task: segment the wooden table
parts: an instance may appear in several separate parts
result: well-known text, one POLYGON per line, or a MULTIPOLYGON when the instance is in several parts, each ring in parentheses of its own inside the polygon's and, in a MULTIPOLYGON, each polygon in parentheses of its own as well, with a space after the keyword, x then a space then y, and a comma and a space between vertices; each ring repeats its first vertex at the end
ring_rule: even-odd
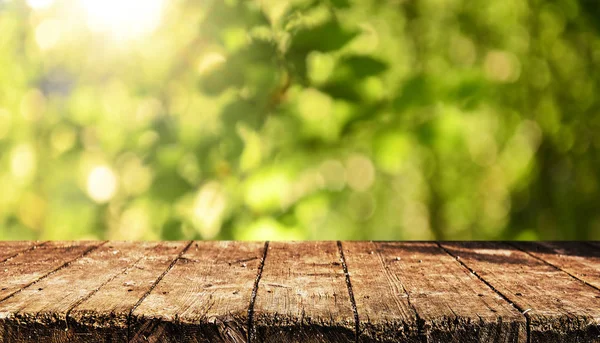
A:
POLYGON ((0 342, 357 342, 600 342, 600 243, 527 243, 473 242, 451 243, 419 242, 156 242, 0 242, 0 342))

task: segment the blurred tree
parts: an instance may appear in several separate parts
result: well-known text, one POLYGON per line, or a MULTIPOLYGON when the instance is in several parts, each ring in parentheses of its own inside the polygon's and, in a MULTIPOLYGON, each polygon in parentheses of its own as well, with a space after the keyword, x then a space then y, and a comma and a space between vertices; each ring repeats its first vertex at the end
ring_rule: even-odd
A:
POLYGON ((0 239, 507 239, 600 239, 600 174, 600 103, 597 99, 600 58, 600 29, 595 2, 584 0, 522 1, 446 0, 237 0, 117 2, 100 3, 81 0, 0 0, 0 239))

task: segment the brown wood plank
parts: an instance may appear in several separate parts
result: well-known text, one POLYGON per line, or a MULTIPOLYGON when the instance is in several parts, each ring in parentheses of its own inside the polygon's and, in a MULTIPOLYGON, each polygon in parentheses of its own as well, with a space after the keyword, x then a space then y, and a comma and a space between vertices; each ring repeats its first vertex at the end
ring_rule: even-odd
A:
POLYGON ((85 253, 98 246, 101 242, 50 242, 18 255, 0 264, 0 301, 5 299, 43 277, 80 257, 85 253))
POLYGON ((501 243, 465 242, 463 243, 445 243, 441 245, 463 263, 524 312, 529 320, 530 339, 532 343, 543 342, 600 342, 600 292, 563 272, 513 247, 501 243))
POLYGON ((257 292, 254 308, 255 341, 266 342, 351 342, 355 340, 354 316, 338 249, 336 242, 274 242, 269 245, 267 256, 257 292))
POLYGON ((264 254, 264 243, 252 242, 195 242, 182 256, 158 284, 133 312, 131 322, 131 334, 132 342, 246 342, 247 338, 248 312, 254 284, 264 254))
POLYGON ((405 243, 389 242, 377 242, 375 250, 385 266, 384 273, 388 275, 390 282, 396 284, 395 287, 403 287, 411 304, 416 310, 419 317, 423 322, 423 330, 428 342, 527 342, 526 318, 507 302, 434 243, 418 242, 405 243))
POLYGON ((0 263, 1 263, 19 254, 27 251, 39 245, 43 244, 43 242, 37 241, 0 241, 0 263))
POLYGON ((600 289, 600 250, 581 242, 515 242, 510 244, 512 244, 534 256, 564 271, 598 289, 600 289))
POLYGON ((68 326, 68 317, 71 310, 94 293, 106 283, 129 269, 144 256, 152 252, 158 243, 111 242, 103 245, 59 270, 17 293, 13 296, 0 303, 0 323, 4 326, 3 342, 34 342, 33 338, 38 342, 76 342, 86 338, 68 326))
POLYGON ((138 303, 155 285, 161 276, 167 272, 170 266, 191 242, 164 242, 152 246, 145 250, 145 255, 128 270, 120 274, 104 285, 92 296, 71 310, 69 317, 69 328, 75 333, 69 337, 71 342, 103 342, 107 341, 116 342, 124 342, 128 340, 128 322, 130 313, 138 303))
POLYGON ((410 305, 407 294, 397 276, 389 272, 384 260, 377 251, 375 244, 371 242, 343 242, 342 245, 345 259, 349 273, 359 319, 360 342, 374 342, 421 342, 417 317, 415 311, 410 305))

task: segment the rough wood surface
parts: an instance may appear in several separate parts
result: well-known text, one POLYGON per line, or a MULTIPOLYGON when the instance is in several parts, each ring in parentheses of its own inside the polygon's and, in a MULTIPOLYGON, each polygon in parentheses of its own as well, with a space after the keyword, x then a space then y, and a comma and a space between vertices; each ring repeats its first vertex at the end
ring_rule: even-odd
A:
POLYGON ((474 272, 527 316, 529 322, 530 338, 531 343, 542 342, 600 342, 600 292, 567 274, 524 252, 506 244, 486 242, 466 242, 464 243, 445 243, 441 245, 474 272))
POLYGON ((130 268, 147 253, 151 252, 152 248, 157 243, 149 244, 133 244, 120 242, 112 242, 100 246, 86 255, 79 258, 64 268, 58 270, 29 286, 0 303, 0 319, 6 328, 4 334, 6 342, 18 342, 30 337, 36 337, 41 342, 70 342, 82 339, 77 331, 70 328, 68 318, 71 310, 92 295, 106 283, 130 268))
POLYGON ((376 257, 380 258, 385 267, 384 272, 396 286, 404 288, 409 301, 423 322, 422 330, 428 342, 517 342, 526 340, 526 320, 517 310, 435 244, 436 243, 376 243, 376 257))
POLYGON ((131 334, 132 342, 243 342, 247 342, 248 312, 255 280, 264 252, 264 243, 216 242, 195 243, 187 250, 158 284, 133 312, 131 334))
POLYGON ((144 255, 127 270, 117 275, 105 284, 95 293, 71 310, 69 317, 69 327, 82 342, 103 341, 105 337, 110 337, 114 341, 126 341, 128 337, 128 322, 130 313, 141 300, 151 291, 171 265, 191 242, 168 242, 156 244, 144 243, 144 255))
MULTIPOLYGON (((28 250, 27 253, 20 254, 0 264, 0 300, 3 300, 18 292, 47 275, 73 261, 92 249, 96 247, 100 243, 86 242, 59 242, 57 243, 49 243, 39 246, 32 250, 28 250)), ((2 303, 0 303, 0 310, 2 307, 2 303)))
POLYGON ((534 243, 530 242, 525 243, 512 243, 522 250, 555 267, 568 273, 574 277, 587 283, 593 287, 600 290, 600 249, 580 242, 564 242, 560 243, 554 242, 538 242, 534 243))
POLYGON ((199 342, 425 342, 429 343, 446 342, 600 342, 600 245, 596 242, 487 243, 483 242, 271 242, 0 242, 0 343, 48 342, 52 343, 199 342))
POLYGON ((5 261, 16 256, 20 253, 25 252, 39 245, 43 244, 42 242, 34 241, 0 241, 0 263, 5 261))
POLYGON ((422 342, 419 332, 418 319, 400 279, 399 275, 390 270, 388 264, 397 262, 394 256, 390 262, 381 254, 373 242, 345 242, 339 244, 343 247, 344 256, 349 273, 359 320, 360 341, 365 342, 375 341, 388 342, 422 342))
POLYGON ((273 242, 269 246, 254 305, 254 324, 256 328, 256 340, 262 342, 355 342, 355 320, 340 256, 336 242, 316 242, 294 243, 273 242))

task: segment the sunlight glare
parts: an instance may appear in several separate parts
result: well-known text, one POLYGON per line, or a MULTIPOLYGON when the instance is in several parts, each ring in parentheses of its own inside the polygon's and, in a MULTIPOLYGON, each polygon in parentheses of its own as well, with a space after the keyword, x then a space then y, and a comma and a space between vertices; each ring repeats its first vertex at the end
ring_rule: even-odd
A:
POLYGON ((35 39, 37 43, 41 50, 47 50, 53 48, 59 41, 61 37, 61 29, 60 22, 55 19, 46 19, 36 27, 35 34, 35 39))
POLYGON ((88 26, 92 31, 110 34, 118 39, 126 40, 140 37, 153 31, 159 25, 164 5, 164 0, 80 0, 82 6, 86 13, 86 17, 88 26))
POLYGON ((87 193, 96 203, 105 203, 112 199, 117 190, 117 177, 110 167, 103 165, 94 167, 89 174, 87 180, 87 193))
POLYGON ((31 8, 35 10, 38 10, 45 9, 53 5, 54 1, 55 0, 27 0, 27 5, 31 8))

